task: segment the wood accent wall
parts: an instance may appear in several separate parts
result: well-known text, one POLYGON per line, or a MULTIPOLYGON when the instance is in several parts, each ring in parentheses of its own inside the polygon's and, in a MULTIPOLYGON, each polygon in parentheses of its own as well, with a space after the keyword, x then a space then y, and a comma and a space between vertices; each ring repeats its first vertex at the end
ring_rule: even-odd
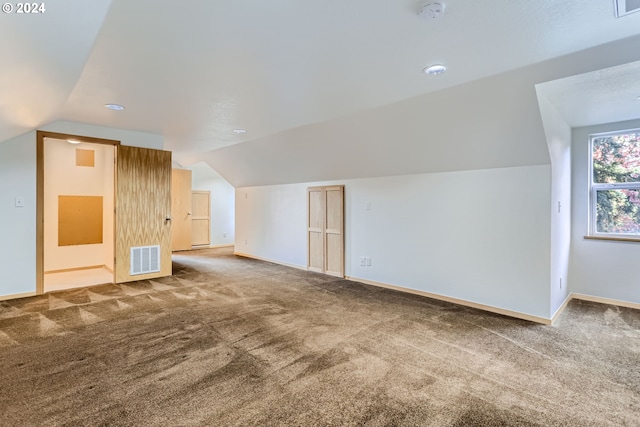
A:
POLYGON ((167 276, 172 274, 171 253, 171 222, 165 219, 171 216, 171 153, 167 151, 155 150, 125 146, 118 146, 117 151, 116 215, 116 262, 115 275, 117 283, 167 276), (130 247, 161 245, 161 272, 130 276, 130 247))

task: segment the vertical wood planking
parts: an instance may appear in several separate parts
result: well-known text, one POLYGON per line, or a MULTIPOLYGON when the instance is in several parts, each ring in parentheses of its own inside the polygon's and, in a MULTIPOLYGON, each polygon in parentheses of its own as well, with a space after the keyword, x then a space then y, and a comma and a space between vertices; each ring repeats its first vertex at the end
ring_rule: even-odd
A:
POLYGON ((171 215, 171 152, 124 146, 119 146, 117 150, 116 215, 116 282, 118 283, 172 275, 171 257, 171 222, 164 219, 171 215), (161 272, 130 276, 130 247, 160 245, 161 255, 160 254, 161 272))

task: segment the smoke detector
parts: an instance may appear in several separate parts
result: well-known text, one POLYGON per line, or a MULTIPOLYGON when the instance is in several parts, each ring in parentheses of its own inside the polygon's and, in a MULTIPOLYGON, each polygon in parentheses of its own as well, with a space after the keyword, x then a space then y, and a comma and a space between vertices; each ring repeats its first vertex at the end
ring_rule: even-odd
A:
POLYGON ((418 12, 418 16, 426 20, 434 20, 439 18, 443 16, 445 7, 443 3, 433 2, 434 3, 429 3, 423 6, 418 12))

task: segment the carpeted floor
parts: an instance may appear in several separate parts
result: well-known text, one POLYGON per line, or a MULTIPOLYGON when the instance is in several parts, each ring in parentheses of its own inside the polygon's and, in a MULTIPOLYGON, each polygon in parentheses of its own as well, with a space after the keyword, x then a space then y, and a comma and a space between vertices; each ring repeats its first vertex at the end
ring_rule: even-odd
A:
POLYGON ((419 297, 235 256, 228 249, 188 252, 174 257, 174 276, 124 285, 104 285, 0 303, 0 426, 610 426, 640 426, 640 311, 574 300, 554 326, 544 326, 419 297))

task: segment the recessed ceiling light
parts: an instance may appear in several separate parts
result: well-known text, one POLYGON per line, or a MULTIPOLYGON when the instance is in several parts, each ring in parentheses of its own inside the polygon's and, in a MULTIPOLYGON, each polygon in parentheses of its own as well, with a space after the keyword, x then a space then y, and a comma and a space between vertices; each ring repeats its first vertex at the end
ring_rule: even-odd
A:
POLYGON ((71 144, 79 144, 83 141, 72 139, 67 139, 67 142, 71 144))
POLYGON ((434 75, 438 75, 444 73, 447 69, 447 67, 443 65, 439 64, 435 64, 428 67, 423 70, 425 74, 434 75))
POLYGON ((125 109, 125 107, 121 105, 117 104, 105 104, 105 107, 112 110, 116 111, 120 111, 125 109))
POLYGON ((245 129, 234 129, 233 132, 237 134, 243 134, 247 132, 245 129))

